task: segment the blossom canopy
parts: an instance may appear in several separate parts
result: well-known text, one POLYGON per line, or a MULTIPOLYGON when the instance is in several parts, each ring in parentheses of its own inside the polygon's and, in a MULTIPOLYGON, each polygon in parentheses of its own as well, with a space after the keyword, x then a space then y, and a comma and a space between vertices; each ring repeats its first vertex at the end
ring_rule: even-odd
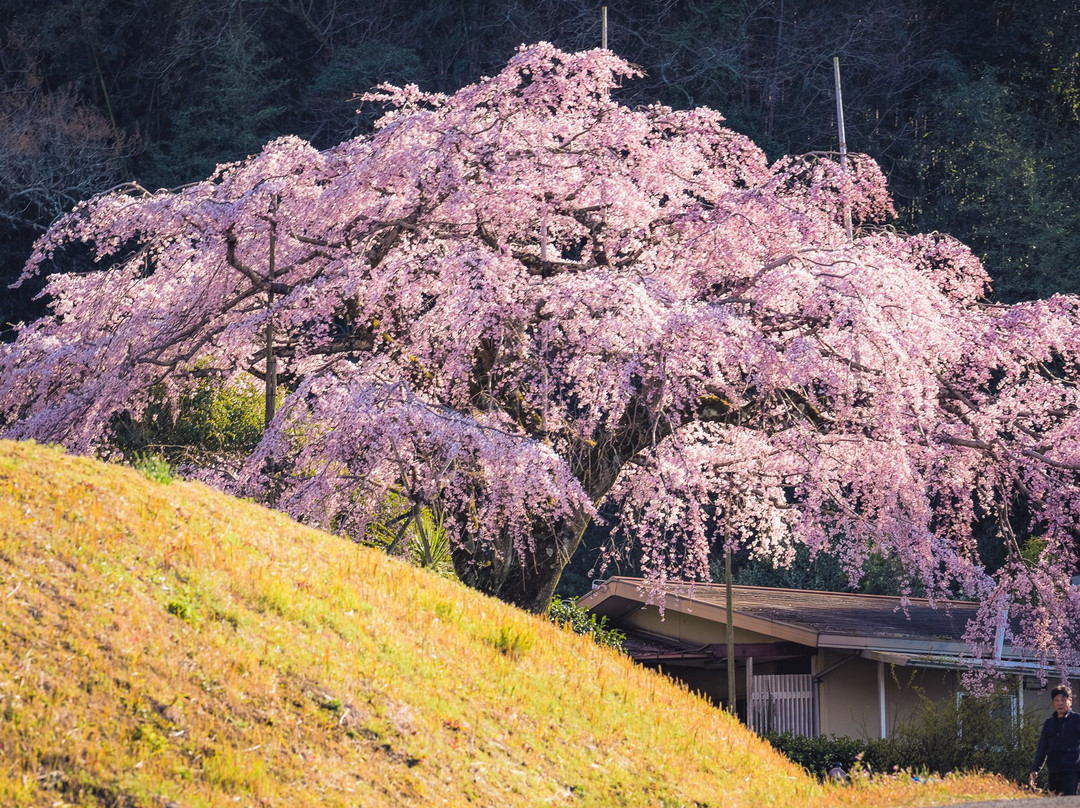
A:
POLYGON ((984 607, 968 632, 976 654, 989 653, 1000 625, 1043 663, 1074 664, 1080 602, 1068 579, 1075 569, 1080 459, 1077 382, 1078 300, 1067 296, 1003 307, 984 303, 988 275, 966 246, 943 234, 904 235, 881 224, 893 213, 883 176, 872 159, 856 155, 844 171, 829 155, 792 156, 771 162, 711 109, 626 108, 615 97, 637 70, 604 49, 568 55, 544 43, 521 49, 501 73, 446 96, 385 85, 364 98, 389 106, 374 132, 323 151, 289 136, 189 187, 153 193, 132 186, 88 200, 58 220, 37 244, 25 274, 61 269, 68 244, 86 243, 103 266, 95 272, 50 275, 51 312, 0 349, 0 425, 5 436, 59 442, 84 453, 104 446, 117 413, 139 417, 156 388, 175 398, 197 377, 279 376, 290 392, 231 486, 264 497, 299 518, 359 537, 387 498, 405 503, 406 516, 435 511, 453 541, 456 570, 465 581, 530 609, 543 609, 601 504, 618 514, 615 535, 638 546, 648 578, 707 578, 710 554, 719 542, 783 561, 801 544, 838 553, 853 577, 874 550, 895 555, 932 596, 977 596, 984 607), (991 522, 997 563, 989 570, 974 527, 991 522), (858 225, 849 239, 845 210, 858 225))

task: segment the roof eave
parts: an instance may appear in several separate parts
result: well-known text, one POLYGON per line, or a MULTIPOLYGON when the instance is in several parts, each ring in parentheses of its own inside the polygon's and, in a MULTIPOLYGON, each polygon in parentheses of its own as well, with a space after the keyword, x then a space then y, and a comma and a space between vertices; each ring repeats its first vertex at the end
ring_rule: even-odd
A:
MULTIPOLYGON (((819 637, 817 632, 782 622, 751 616, 735 610, 733 616, 734 627, 817 648, 819 637)), ((651 605, 641 600, 641 587, 626 580, 613 579, 606 582, 579 599, 578 604, 586 609, 594 610, 607 599, 619 597, 638 602, 643 606, 651 605)), ((679 595, 664 593, 663 609, 702 618, 716 623, 727 624, 727 611, 725 607, 679 595)))

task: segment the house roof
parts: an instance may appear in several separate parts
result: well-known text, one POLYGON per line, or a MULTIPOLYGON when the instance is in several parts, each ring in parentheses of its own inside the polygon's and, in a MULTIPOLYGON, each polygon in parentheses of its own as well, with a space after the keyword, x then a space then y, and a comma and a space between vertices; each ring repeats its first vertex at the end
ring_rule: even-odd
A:
MULTIPOLYGON (((910 599, 906 605, 896 597, 734 585, 732 592, 734 626, 810 647, 856 650, 864 655, 913 664, 954 664, 965 656, 970 660, 970 650, 963 638, 966 622, 977 613, 978 603, 940 600, 933 604, 924 599, 910 599)), ((605 615, 616 628, 634 612, 663 601, 663 608, 723 624, 727 624, 726 591, 724 584, 668 582, 657 593, 655 585, 638 578, 614 577, 600 583, 578 603, 598 615, 605 615)), ((1004 645, 1001 658, 1018 660, 1011 647, 1004 645)))

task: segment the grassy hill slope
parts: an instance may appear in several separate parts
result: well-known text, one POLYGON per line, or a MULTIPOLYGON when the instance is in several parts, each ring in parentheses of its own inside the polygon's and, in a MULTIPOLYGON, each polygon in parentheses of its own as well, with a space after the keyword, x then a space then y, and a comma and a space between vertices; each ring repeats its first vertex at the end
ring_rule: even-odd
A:
POLYGON ((135 472, 37 446, 0 441, 0 805, 80 804, 119 806, 304 805, 603 805, 912 804, 1009 793, 997 781, 968 779, 947 786, 822 788, 735 721, 672 683, 549 623, 351 543, 298 525, 284 516, 189 483, 158 484, 135 472))

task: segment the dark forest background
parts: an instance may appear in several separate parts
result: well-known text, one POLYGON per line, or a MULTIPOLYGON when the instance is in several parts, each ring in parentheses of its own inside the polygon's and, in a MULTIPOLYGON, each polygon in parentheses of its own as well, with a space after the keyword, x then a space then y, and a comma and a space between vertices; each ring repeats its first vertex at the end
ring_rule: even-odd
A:
MULTIPOLYGON (((608 47, 647 72, 622 90, 624 103, 715 107, 774 158, 786 153, 837 149, 832 56, 841 57, 848 149, 873 155, 889 176, 902 230, 953 232, 983 257, 994 282, 992 300, 1010 302, 1062 292, 1080 293, 1080 185, 1080 0, 609 0, 608 47)), ((41 281, 11 290, 34 241, 54 218, 81 199, 129 180, 153 190, 203 179, 217 163, 241 159, 275 136, 294 133, 324 148, 368 130, 379 109, 358 107, 352 96, 386 80, 446 93, 501 69, 519 44, 547 40, 568 51, 600 46, 602 2, 594 0, 0 0, 0 239, 0 340, 13 338, 13 324, 42 314, 44 302, 31 300, 41 281)), ((837 560, 799 558, 791 571, 776 574, 738 558, 739 576, 747 582, 829 588, 845 587, 837 560)), ((879 559, 862 582, 870 591, 896 588, 898 569, 891 559, 879 559)), ((604 536, 596 536, 582 562, 567 571, 565 591, 584 588, 604 536)))
MULTIPOLYGON (((982 255, 995 282, 994 299, 1008 301, 1080 290, 1080 275, 1073 258, 1080 246, 1080 57, 1080 2, 1047 0, 639 0, 609 3, 609 47, 648 73, 625 88, 625 102, 714 107, 775 157, 785 153, 836 149, 831 56, 841 58, 848 146, 876 157, 889 175, 904 229, 951 231, 982 255)), ((217 163, 242 158, 276 135, 297 134, 323 148, 365 131, 378 110, 357 110, 351 96, 383 81, 416 83, 425 89, 447 92, 501 69, 517 45, 544 39, 570 51, 600 44, 601 2, 575 0, 0 0, 0 68, 0 281, 16 276, 35 236, 76 201, 129 179, 153 189, 202 179, 217 163)), ((2 289, 0 325, 37 314, 23 293, 2 289)))

